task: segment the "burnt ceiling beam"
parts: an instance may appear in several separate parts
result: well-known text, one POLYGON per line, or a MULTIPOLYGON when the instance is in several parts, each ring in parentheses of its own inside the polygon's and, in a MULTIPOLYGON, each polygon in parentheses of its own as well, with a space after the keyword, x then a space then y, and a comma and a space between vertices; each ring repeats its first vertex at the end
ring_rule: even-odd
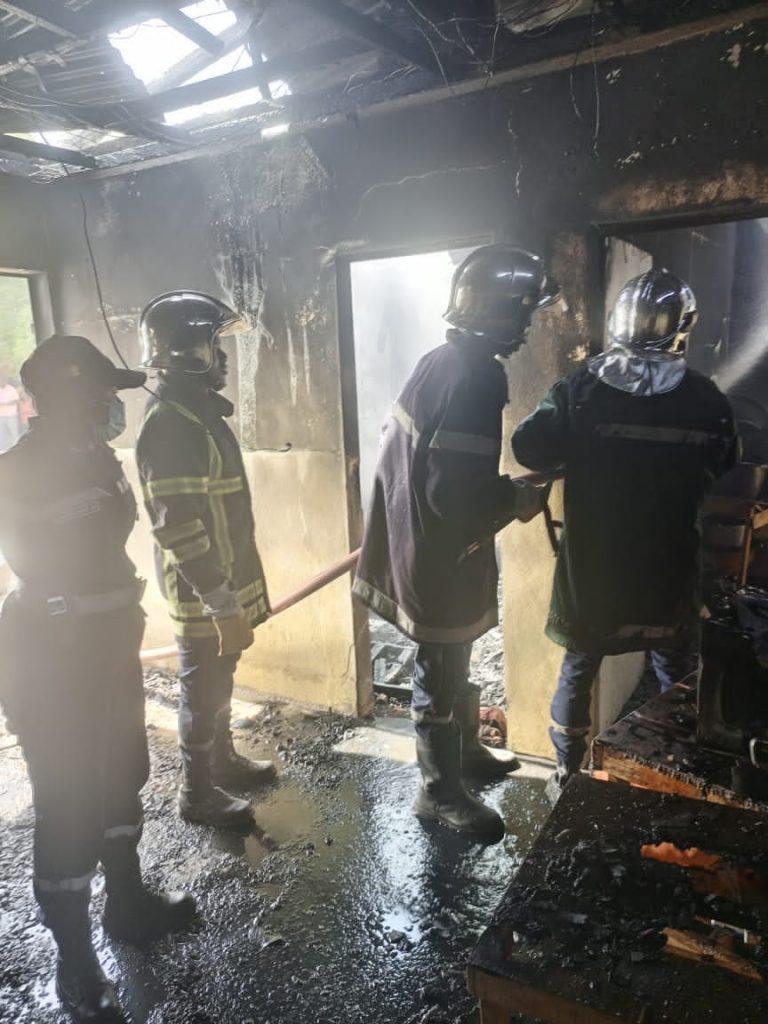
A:
POLYGON ((353 40, 339 39, 273 58, 254 68, 245 68, 198 82, 190 83, 145 97, 103 107, 79 106, 76 111, 88 120, 95 119, 123 129, 119 121, 127 116, 144 119, 229 96, 259 85, 262 80, 273 81, 286 78, 360 55, 366 49, 353 40))
POLYGON ((237 23, 222 32, 218 38, 222 41, 222 50, 215 55, 198 48, 170 68, 159 78, 153 81, 148 87, 152 95, 175 87, 187 81, 202 71, 220 58, 232 52, 247 41, 249 28, 243 28, 242 23, 237 23))
POLYGON ((12 136, 0 134, 0 153, 7 152, 58 163, 62 163, 89 169, 96 169, 100 166, 93 157, 78 151, 19 138, 12 136))
POLYGON ((186 37, 197 46, 209 53, 217 57, 221 55, 225 45, 220 38, 209 31, 201 24, 181 11, 170 9, 165 11, 161 10, 158 15, 167 25, 186 37))
MULTIPOLYGON (((78 11, 67 11, 66 22, 69 32, 66 38, 62 38, 61 32, 55 33, 48 28, 38 27, 6 41, 0 45, 0 69, 21 59, 40 53, 53 52, 64 44, 71 44, 72 38, 85 38, 101 32, 106 32, 137 23, 147 16, 158 16, 159 9, 178 8, 184 0, 155 0, 151 2, 135 2, 131 0, 96 0, 88 6, 78 11)), ((56 8, 56 18, 61 22, 62 14, 60 5, 51 0, 44 6, 56 8)), ((36 5, 42 6, 42 0, 34 0, 36 5)), ((33 0, 28 0, 31 8, 33 0)), ((23 1, 18 0, 17 7, 23 1)))
POLYGON ((67 38, 76 38, 78 33, 78 17, 71 10, 51 0, 0 0, 0 8, 10 13, 23 18, 40 29, 53 34, 67 38))
POLYGON ((364 40, 378 49, 388 51, 408 63, 422 67, 432 72, 442 70, 454 74, 456 70, 452 60, 436 55, 429 46, 405 38, 382 23, 350 7, 339 0, 300 0, 306 7, 330 21, 340 28, 364 40))

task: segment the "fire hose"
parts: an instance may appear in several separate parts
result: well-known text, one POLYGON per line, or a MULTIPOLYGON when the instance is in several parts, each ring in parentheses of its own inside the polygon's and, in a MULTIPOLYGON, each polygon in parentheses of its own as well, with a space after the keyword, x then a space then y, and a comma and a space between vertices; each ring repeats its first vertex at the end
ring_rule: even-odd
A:
MULTIPOLYGON (((354 569, 357 563, 360 553, 358 548, 311 579, 299 588, 277 602, 272 607, 268 618, 273 618, 282 613, 354 569)), ((142 650, 140 656, 142 663, 164 660, 177 655, 177 647, 173 645, 162 647, 142 650)), ((547 498, 552 484, 560 475, 528 473, 515 478, 515 481, 545 485, 547 498)), ((553 521, 547 501, 545 501, 544 516, 550 541, 556 551, 555 527, 561 525, 553 521)), ((482 542, 477 542, 466 549, 462 558, 470 554, 480 546, 482 542)))

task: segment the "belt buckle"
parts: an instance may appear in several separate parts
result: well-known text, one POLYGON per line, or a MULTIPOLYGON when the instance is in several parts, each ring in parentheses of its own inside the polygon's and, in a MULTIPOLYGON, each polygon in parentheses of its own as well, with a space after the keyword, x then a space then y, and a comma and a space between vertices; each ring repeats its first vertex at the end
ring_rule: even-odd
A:
POLYGON ((69 610, 66 598, 63 596, 58 596, 47 599, 46 604, 49 615, 53 617, 68 614, 69 610))

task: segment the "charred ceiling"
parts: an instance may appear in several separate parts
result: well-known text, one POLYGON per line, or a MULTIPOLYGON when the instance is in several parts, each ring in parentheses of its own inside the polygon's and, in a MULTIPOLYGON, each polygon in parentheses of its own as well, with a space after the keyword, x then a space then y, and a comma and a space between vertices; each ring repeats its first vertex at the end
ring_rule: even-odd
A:
POLYGON ((332 117, 353 117, 376 104, 433 90, 484 87, 505 74, 572 56, 577 61, 606 44, 719 18, 768 15, 768 3, 637 0, 190 0, 0 0, 0 170, 47 180, 74 173, 114 170, 226 143, 236 144, 320 124, 332 117))

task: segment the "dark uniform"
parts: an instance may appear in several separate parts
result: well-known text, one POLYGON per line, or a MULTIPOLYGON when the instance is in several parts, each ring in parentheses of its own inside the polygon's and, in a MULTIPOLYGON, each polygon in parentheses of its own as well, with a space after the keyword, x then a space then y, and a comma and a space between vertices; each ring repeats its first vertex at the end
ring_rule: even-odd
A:
POLYGON ((185 820, 217 826, 243 825, 252 821, 252 805, 222 788, 229 785, 250 789, 276 777, 273 763, 251 760, 235 751, 231 731, 231 705, 235 669, 241 652, 254 643, 254 627, 268 618, 269 604, 263 570, 256 546, 250 491, 240 448, 226 421, 234 406, 219 393, 226 384, 227 360, 220 336, 247 328, 235 311, 206 293, 181 290, 154 297, 142 312, 139 325, 144 366, 160 372, 156 395, 149 401, 137 444, 137 459, 147 508, 155 538, 159 577, 171 616, 180 658, 179 734, 183 772, 177 807, 185 820))
POLYGON ((74 448, 45 420, 32 420, 29 432, 0 460, 0 546, 19 583, 4 603, 0 625, 3 666, 3 705, 12 729, 19 735, 33 787, 36 816, 34 855, 35 890, 44 908, 47 894, 88 889, 99 860, 107 862, 114 839, 138 843, 143 815, 139 793, 149 774, 142 675, 138 658, 145 617, 139 603, 142 589, 124 546, 137 518, 134 496, 114 452, 103 442, 81 451, 74 448))
MULTIPOLYGON (((218 637, 211 615, 204 612, 201 596, 229 581, 252 626, 258 625, 268 616, 269 606, 263 569, 255 543, 251 496, 239 445, 226 420, 235 410, 226 398, 181 377, 159 382, 155 397, 150 398, 137 443, 137 459, 146 505, 156 543, 156 562, 161 586, 167 601, 182 660, 179 729, 181 750, 211 749, 216 715, 228 715, 237 656, 218 657, 218 637)), ((229 719, 219 727, 229 735, 229 719)))
POLYGON ((124 1020, 114 988, 103 973, 91 941, 90 881, 100 861, 105 875, 104 930, 109 936, 138 943, 187 925, 194 918, 194 902, 188 895, 154 893, 143 885, 138 849, 142 823, 140 792, 149 774, 140 650, 145 620, 139 601, 144 589, 124 548, 136 520, 137 504, 118 460, 105 439, 118 436, 125 422, 116 390, 143 385, 145 374, 116 367, 85 338, 54 336, 39 346, 21 368, 22 379, 41 413, 15 447, 0 457, 0 544, 17 580, 0 614, 0 699, 11 728, 19 737, 31 779, 35 812, 34 889, 45 922, 58 947, 57 993, 75 1022, 114 1024, 124 1020))
POLYGON ((498 623, 498 576, 493 535, 513 517, 518 486, 499 472, 503 409, 507 402, 507 384, 503 365, 466 345, 452 341, 450 331, 448 343, 423 356, 394 406, 385 433, 375 477, 373 498, 353 592, 368 606, 419 644, 469 644, 498 623), (470 555, 466 549, 480 542, 470 555))
POLYGON ((520 464, 538 471, 565 468, 565 515, 546 633, 567 650, 552 707, 550 735, 565 773, 578 769, 584 757, 590 724, 591 688, 604 655, 648 649, 662 690, 695 674, 698 662, 698 619, 701 605, 700 508, 715 478, 732 466, 736 451, 734 423, 728 402, 712 381, 685 366, 682 355, 674 352, 675 339, 684 338, 695 320, 695 299, 683 282, 660 270, 630 281, 616 302, 628 348, 615 347, 554 386, 533 414, 521 423, 513 435, 513 451, 520 464), (632 351, 633 331, 642 338, 640 322, 643 311, 653 333, 632 351))
POLYGON ((384 435, 353 591, 368 607, 417 642, 412 701, 422 785, 415 808, 417 814, 485 839, 498 840, 505 834, 502 818, 466 790, 461 776, 499 777, 520 766, 511 751, 493 754, 478 741, 480 691, 468 682, 472 642, 498 623, 498 578, 494 534, 515 518, 530 519, 540 508, 534 489, 500 474, 503 410, 508 400, 506 374, 497 356, 510 354, 523 344, 534 311, 554 298, 556 292, 537 257, 508 245, 481 247, 466 258, 454 275, 446 319, 451 324, 446 343, 422 357, 395 404, 384 435))

